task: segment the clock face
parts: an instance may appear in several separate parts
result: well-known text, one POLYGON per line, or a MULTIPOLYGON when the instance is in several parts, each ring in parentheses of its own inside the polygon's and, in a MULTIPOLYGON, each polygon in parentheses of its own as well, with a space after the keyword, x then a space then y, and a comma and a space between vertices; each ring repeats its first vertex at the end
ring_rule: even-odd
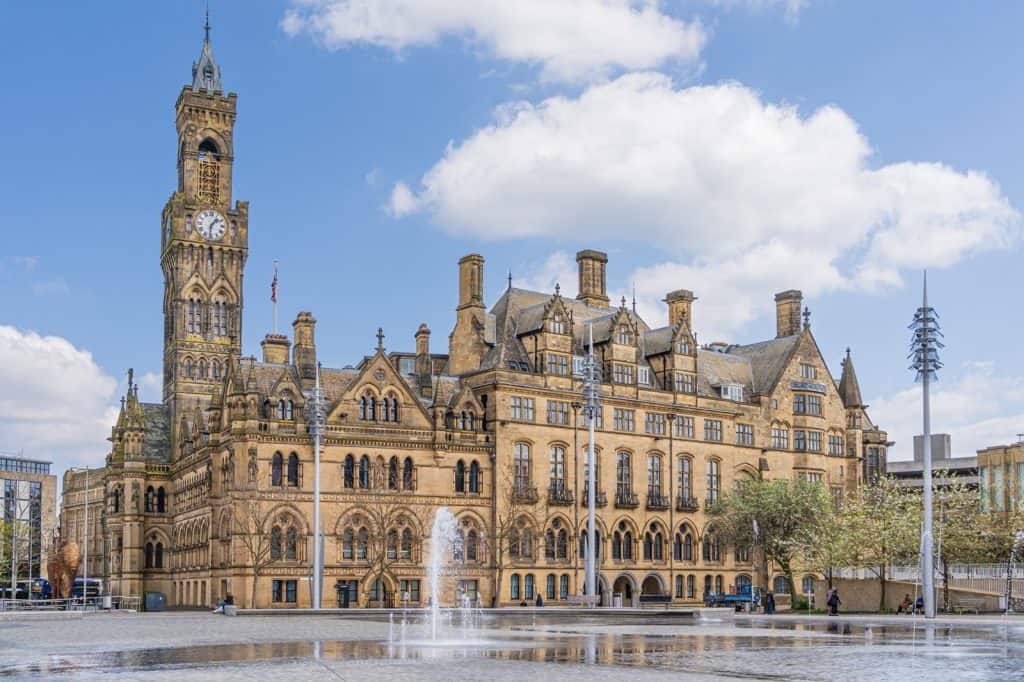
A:
POLYGON ((226 222, 223 216, 216 211, 208 209, 198 214, 196 221, 196 230, 204 239, 211 240, 219 240, 224 236, 226 229, 226 222))

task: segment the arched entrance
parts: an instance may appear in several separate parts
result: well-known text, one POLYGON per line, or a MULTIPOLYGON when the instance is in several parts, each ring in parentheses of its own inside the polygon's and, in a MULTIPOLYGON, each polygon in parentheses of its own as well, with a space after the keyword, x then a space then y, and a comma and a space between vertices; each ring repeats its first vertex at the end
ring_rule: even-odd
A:
POLYGON ((641 591, 642 595, 663 595, 665 592, 658 576, 651 575, 643 580, 641 591))
POLYGON ((623 574, 617 578, 613 584, 613 596, 621 596, 623 607, 634 607, 638 606, 638 591, 633 580, 629 575, 623 574))

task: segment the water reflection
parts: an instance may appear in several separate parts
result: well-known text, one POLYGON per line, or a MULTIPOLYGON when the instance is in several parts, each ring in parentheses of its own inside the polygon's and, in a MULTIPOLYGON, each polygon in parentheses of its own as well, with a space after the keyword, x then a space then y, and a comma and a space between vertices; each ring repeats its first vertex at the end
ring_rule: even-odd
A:
MULTIPOLYGON (((166 667, 231 665, 246 662, 317 660, 321 662, 388 659, 416 664, 439 660, 477 660, 526 661, 536 663, 642 667, 669 671, 694 672, 765 679, 928 679, 1019 679, 1024 651, 1022 629, 998 625, 885 624, 836 620, 827 621, 757 620, 736 622, 736 626, 681 625, 676 619, 663 632, 621 633, 623 621, 582 613, 572 620, 556 616, 503 614, 491 616, 472 633, 473 640, 417 640, 418 625, 404 620, 392 623, 389 640, 231 644, 58 655, 0 669, 0 676, 49 675, 79 671, 118 672, 166 667), (616 625, 603 633, 590 631, 601 625, 616 625), (530 629, 534 618, 545 630, 530 629)), ((662 622, 657 616, 634 623, 639 627, 662 622)))

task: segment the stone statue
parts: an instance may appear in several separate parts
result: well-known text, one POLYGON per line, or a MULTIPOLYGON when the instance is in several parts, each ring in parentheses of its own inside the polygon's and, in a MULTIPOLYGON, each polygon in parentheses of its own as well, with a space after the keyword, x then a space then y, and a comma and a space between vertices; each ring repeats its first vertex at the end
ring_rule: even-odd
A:
POLYGON ((137 513, 141 512, 140 503, 140 499, 141 488, 138 482, 136 482, 133 484, 131 501, 133 510, 137 513))
POLYGON ((258 471, 257 454, 255 450, 250 450, 248 464, 248 479, 250 483, 257 481, 258 471))

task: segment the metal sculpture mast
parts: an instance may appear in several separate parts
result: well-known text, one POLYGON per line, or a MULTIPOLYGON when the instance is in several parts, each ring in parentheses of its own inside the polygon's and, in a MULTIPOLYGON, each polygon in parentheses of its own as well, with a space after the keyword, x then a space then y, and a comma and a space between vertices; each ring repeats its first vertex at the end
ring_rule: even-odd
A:
POLYGON ((913 361, 910 369, 916 370, 916 380, 922 381, 924 515, 921 542, 921 569, 925 616, 929 618, 935 618, 934 565, 932 520, 933 494, 930 410, 930 382, 937 379, 937 371, 942 367, 937 350, 944 347, 937 312, 929 306, 927 295, 927 272, 924 277, 922 306, 918 308, 910 327, 912 331, 911 353, 908 357, 913 361))
POLYGON ((588 599, 593 599, 597 596, 596 585, 596 559, 595 555, 596 535, 595 507, 596 501, 595 422, 600 412, 600 387, 601 381, 600 372, 593 350, 593 331, 591 323, 588 327, 589 335, 589 347, 583 363, 584 377, 584 408, 588 421, 587 484, 588 526, 585 559, 585 588, 588 599))
POLYGON ((314 537, 313 548, 312 595, 312 609, 321 609, 321 597, 323 562, 321 540, 320 515, 320 457, 322 430, 326 418, 323 392, 320 383, 320 363, 316 365, 315 384, 309 399, 309 426, 313 441, 314 473, 313 514, 314 537))

